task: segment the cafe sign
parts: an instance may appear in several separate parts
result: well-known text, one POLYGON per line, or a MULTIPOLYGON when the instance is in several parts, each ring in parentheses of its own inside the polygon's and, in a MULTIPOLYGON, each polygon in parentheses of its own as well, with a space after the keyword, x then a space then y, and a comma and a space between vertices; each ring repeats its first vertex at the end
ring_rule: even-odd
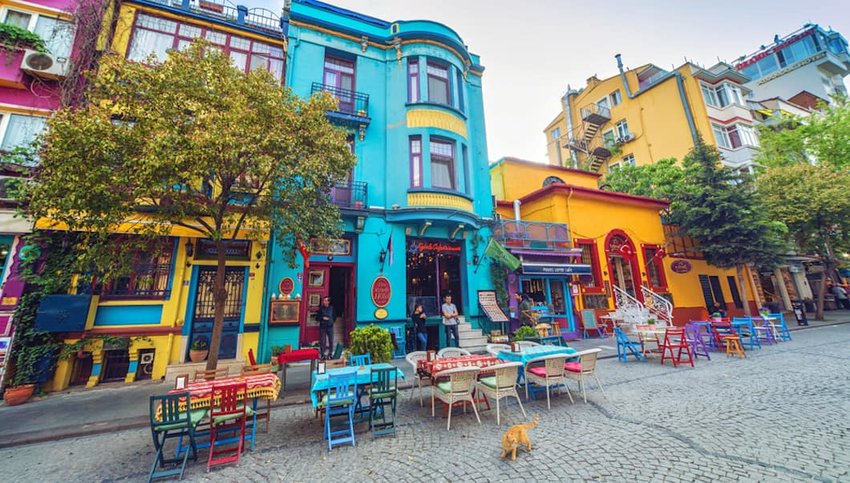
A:
POLYGON ((443 243, 427 242, 418 242, 417 248, 419 252, 434 252, 438 253, 457 252, 461 252, 461 247, 458 245, 451 245, 443 243))
POLYGON ((283 295, 289 295, 293 292, 294 288, 294 283, 293 279, 289 277, 284 277, 281 281, 279 285, 280 293, 283 295))
POLYGON ((670 267, 672 271, 676 273, 683 274, 690 272, 692 269, 692 265, 689 261, 685 260, 677 260, 673 261, 670 267))
POLYGON ((391 298, 392 291, 390 282, 385 276, 378 276, 373 282, 371 289, 371 297, 374 304, 378 307, 382 308, 387 306, 391 298))

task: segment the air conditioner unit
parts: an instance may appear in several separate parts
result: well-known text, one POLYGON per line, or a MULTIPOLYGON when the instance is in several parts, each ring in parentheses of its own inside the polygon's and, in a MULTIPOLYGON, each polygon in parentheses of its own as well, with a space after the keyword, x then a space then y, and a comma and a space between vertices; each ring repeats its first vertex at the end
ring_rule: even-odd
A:
POLYGON ((139 361, 139 363, 143 365, 146 364, 152 364, 154 360, 155 353, 153 352, 149 352, 141 354, 139 361))
POLYGON ((22 62, 20 69, 28 74, 39 77, 51 79, 60 79, 66 77, 68 69, 70 63, 68 58, 62 57, 56 57, 47 53, 43 53, 29 49, 25 49, 22 62))
POLYGON ((622 137, 618 137, 616 141, 617 141, 618 144, 624 144, 634 139, 634 135, 630 133, 622 137))

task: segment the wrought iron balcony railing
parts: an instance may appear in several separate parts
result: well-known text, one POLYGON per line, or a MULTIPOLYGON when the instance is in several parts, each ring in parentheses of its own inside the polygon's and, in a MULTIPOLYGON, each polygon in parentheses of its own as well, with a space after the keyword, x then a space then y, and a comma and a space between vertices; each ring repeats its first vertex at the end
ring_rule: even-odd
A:
POLYGON ((567 224, 524 221, 502 220, 493 229, 493 237, 507 247, 524 248, 539 250, 561 250, 571 248, 570 235, 567 224))
POLYGON ((601 125, 606 123, 611 120, 610 109, 606 107, 595 104, 591 104, 580 109, 580 111, 582 120, 592 124, 601 125))
POLYGON ((351 181, 347 182, 338 183, 332 188, 330 198, 332 203, 343 209, 366 209, 368 206, 368 183, 360 181, 351 181))
POLYGON ((146 0, 150 2, 194 13, 228 21, 238 25, 242 25, 282 36, 284 32, 283 23, 279 15, 265 8, 250 8, 240 5, 236 5, 227 0, 146 0))
POLYGON ((368 113, 369 95, 362 93, 344 89, 329 85, 316 82, 312 84, 311 95, 320 92, 327 92, 337 99, 338 103, 338 107, 334 112, 345 114, 360 118, 368 119, 368 113))

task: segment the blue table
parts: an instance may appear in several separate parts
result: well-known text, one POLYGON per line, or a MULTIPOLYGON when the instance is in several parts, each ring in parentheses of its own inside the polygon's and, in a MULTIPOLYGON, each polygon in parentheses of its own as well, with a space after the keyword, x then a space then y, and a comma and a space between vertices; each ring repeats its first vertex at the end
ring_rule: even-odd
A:
MULTIPOLYGON (((313 373, 313 380, 310 393, 312 405, 315 410, 318 406, 318 393, 329 390, 329 375, 342 372, 350 371, 352 367, 329 369, 325 374, 319 374, 313 373)), ((357 370, 356 382, 359 387, 371 384, 371 369, 380 369, 395 368, 393 365, 386 363, 378 363, 369 365, 363 366, 357 370)), ((405 376, 403 372, 396 367, 398 377, 404 379, 405 376)))
POLYGON ((520 362, 525 366, 529 360, 544 356, 561 354, 570 355, 577 353, 574 348, 552 345, 540 345, 523 348, 520 352, 502 351, 497 355, 498 358, 509 362, 520 362))

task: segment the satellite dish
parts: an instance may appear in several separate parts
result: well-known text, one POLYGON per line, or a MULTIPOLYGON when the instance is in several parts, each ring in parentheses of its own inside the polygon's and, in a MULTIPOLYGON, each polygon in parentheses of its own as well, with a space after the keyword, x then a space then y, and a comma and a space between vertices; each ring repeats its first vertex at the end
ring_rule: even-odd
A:
POLYGON ((30 68, 34 70, 45 70, 50 69, 53 65, 54 61, 49 55, 42 53, 34 53, 29 55, 26 59, 26 65, 30 68))

